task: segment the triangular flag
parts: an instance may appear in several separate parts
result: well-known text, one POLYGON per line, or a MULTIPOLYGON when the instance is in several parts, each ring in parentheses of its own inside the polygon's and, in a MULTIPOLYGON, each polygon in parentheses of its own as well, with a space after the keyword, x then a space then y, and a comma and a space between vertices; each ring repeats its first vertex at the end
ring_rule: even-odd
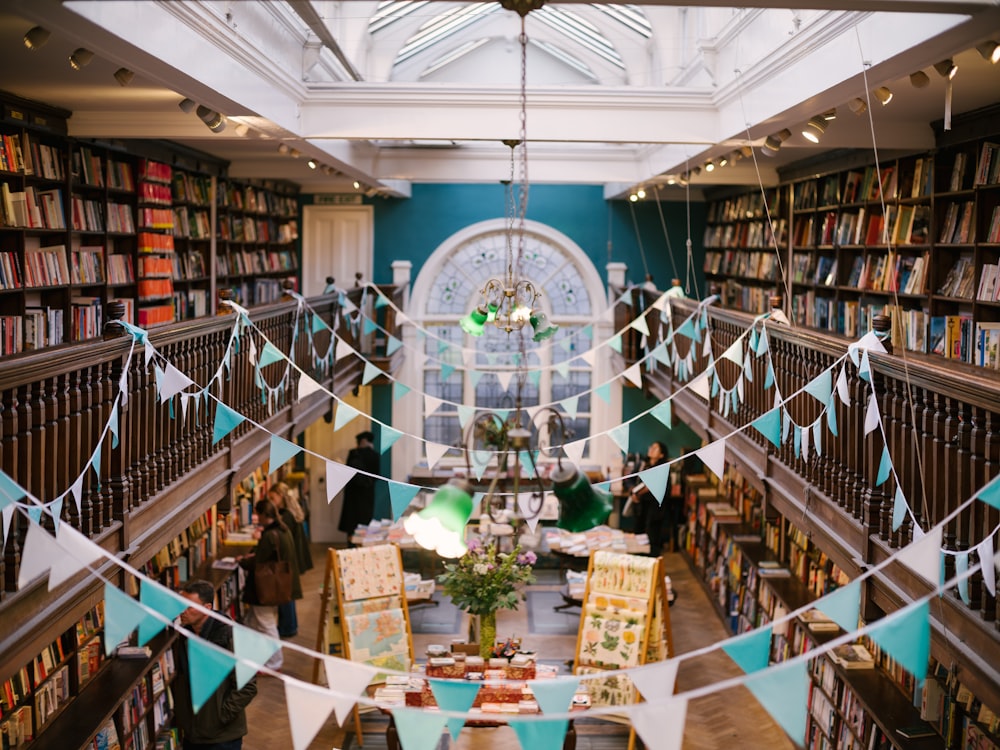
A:
POLYGON ((644 336, 648 337, 650 333, 644 313, 634 318, 628 326, 640 332, 644 336))
POLYGON ((846 366, 841 368, 841 370, 836 382, 836 387, 838 395, 842 403, 846 406, 850 406, 851 402, 847 377, 846 366))
POLYGON ((335 351, 335 357, 337 362, 354 354, 355 351, 348 341, 342 337, 337 337, 337 343, 335 351))
POLYGON ((904 521, 907 514, 908 506, 901 487, 897 486, 895 491, 894 498, 892 518, 892 531, 897 531, 904 521))
POLYGON ((781 437, 781 432, 782 428, 781 421, 782 410, 779 408, 773 408, 756 419, 751 422, 751 426, 756 429, 768 440, 776 447, 780 447, 782 442, 781 437))
MULTIPOLYGON (((442 680, 430 679, 428 681, 436 702, 441 710, 465 713, 471 708, 479 691, 479 683, 456 680, 442 680)), ((446 723, 453 739, 457 740, 461 730, 465 723, 465 718, 449 718, 446 723)))
POLYGON ((930 651, 929 604, 927 600, 923 600, 888 615, 869 627, 869 636, 891 656, 904 669, 912 674, 922 676, 926 673, 930 651))
POLYGON ((683 740, 688 700, 682 695, 656 703, 642 703, 628 707, 628 714, 632 724, 648 750, 680 750, 683 740))
POLYGON ((98 443, 91 458, 90 464, 94 472, 97 482, 100 483, 102 458, 102 444, 98 443))
POLYGON ((858 367, 858 373, 859 377, 867 382, 871 382, 871 374, 870 363, 867 349, 862 352, 860 365, 858 367))
POLYGON ((442 363, 440 367, 440 380, 442 383, 448 379, 454 372, 456 368, 453 364, 442 363))
POLYGON ((858 341, 848 346, 848 354, 855 365, 860 367, 858 358, 860 350, 863 359, 869 349, 879 353, 885 353, 886 350, 879 336, 873 331, 869 331, 858 341))
POLYGON ((117 448, 119 443, 119 405, 117 399, 113 405, 111 414, 108 423, 109 430, 112 435, 112 448, 117 448))
POLYGON ((444 400, 437 398, 425 393, 424 396, 424 418, 431 416, 442 404, 444 400))
POLYGON ((363 326, 363 335, 368 335, 374 333, 377 329, 377 325, 375 321, 367 317, 362 316, 363 326))
POLYGON ((614 351, 620 354, 622 353, 622 340, 620 334, 616 334, 608 340, 608 346, 614 351))
POLYGON ((569 461, 575 465, 579 466, 584 451, 586 446, 586 439, 582 439, 562 445, 563 449, 569 461))
POLYGON ((980 500, 1000 510, 1000 475, 998 475, 977 492, 977 496, 980 500))
POLYGON ((304 373, 300 373, 298 384, 298 392, 297 399, 300 400, 316 392, 322 391, 322 386, 318 382, 308 375, 304 373))
MULTIPOLYGON (((39 517, 30 519, 22 548, 20 565, 18 573, 17 584, 19 591, 36 579, 42 576, 49 570, 51 565, 63 552, 53 537, 39 525, 39 517)), ((32 506, 40 512, 42 506, 32 506)), ((35 514, 31 513, 29 518, 35 514)))
POLYGON ((190 692, 193 711, 197 713, 235 666, 235 656, 210 642, 196 637, 188 637, 187 642, 188 649, 190 692))
POLYGON ((29 518, 36 524, 41 525, 41 515, 43 509, 41 505, 32 505, 25 510, 29 518))
POLYGON ((706 401, 710 400, 711 373, 707 370, 698 375, 696 378, 691 381, 689 386, 692 392, 698 395, 706 401))
POLYGON ((247 627, 234 623, 232 632, 233 640, 233 651, 238 660, 235 665, 236 680, 238 688, 242 688, 281 647, 280 641, 247 627))
POLYGON ((630 670, 628 675, 647 702, 658 701, 673 695, 679 663, 676 659, 669 659, 651 663, 630 670))
POLYGON ((383 454, 404 434, 402 432, 382 423, 380 427, 380 438, 379 445, 380 453, 383 454))
POLYGON ((393 401, 397 401, 411 391, 410 387, 398 381, 393 381, 393 401))
POLYGON ((670 366, 672 362, 668 349, 665 342, 660 342, 652 351, 653 358, 658 362, 666 366, 670 366))
MULTIPOLYGON (((735 363, 738 367, 743 368, 743 343, 741 338, 738 338, 735 342, 726 349, 721 356, 722 358, 727 359, 735 363)), ((710 342, 711 338, 710 337, 705 340, 710 342)))
POLYGON ((686 337, 690 339, 695 339, 699 340, 697 332, 694 323, 693 318, 689 316, 675 332, 675 335, 678 334, 686 337))
POLYGON ((300 453, 303 449, 295 444, 278 436, 272 434, 270 441, 269 464, 269 472, 273 473, 276 471, 288 461, 300 453))
POLYGON ((105 614, 104 621, 104 639, 105 655, 109 656, 120 643, 129 637, 146 615, 141 605, 134 599, 110 583, 106 581, 104 589, 105 614))
POLYGON ((825 405, 829 401, 832 393, 832 370, 828 368, 806 384, 804 390, 825 405))
POLYGON ((293 750, 306 750, 325 723, 336 704, 337 698, 330 690, 297 680, 284 680, 287 711, 292 738, 293 750))
POLYGON ((623 453, 629 453, 629 439, 630 427, 629 423, 623 423, 611 429, 607 434, 623 453))
POLYGON ((775 376, 771 360, 768 360, 765 377, 764 386, 764 390, 771 388, 775 380, 775 376))
POLYGON ((376 378, 385 374, 381 369, 369 361, 365 361, 365 365, 362 378, 362 385, 366 385, 376 378))
POLYGON ((713 472, 721 480, 723 476, 725 468, 725 439, 719 439, 695 451, 695 455, 701 460, 703 464, 713 472))
POLYGON ((2 519, 2 538, 0 538, 0 551, 2 551, 8 537, 13 514, 16 506, 11 505, 0 508, 0 519, 2 519))
POLYGON ((314 314, 312 317, 311 326, 311 330, 313 334, 326 330, 330 330, 330 327, 322 319, 319 314, 314 314))
POLYGON ((610 383, 604 383, 593 390, 594 394, 603 400, 606 404, 610 404, 610 383))
POLYGON ((666 463, 639 472, 638 477, 661 505, 670 477, 670 464, 666 463))
POLYGON ((467 372, 472 388, 475 389, 478 385, 480 381, 484 374, 483 372, 475 369, 471 369, 467 371, 467 372))
POLYGON ((580 680, 577 676, 532 682, 531 688, 539 707, 543 713, 551 714, 568 713, 572 699, 578 690, 580 680))
POLYGON ((854 632, 858 627, 860 610, 861 588, 861 579, 855 579, 821 598, 816 603, 816 608, 829 617, 847 632, 854 632))
POLYGON ((889 454, 888 447, 884 445, 881 457, 875 484, 877 486, 882 485, 889 477, 892 466, 891 459, 889 454))
POLYGON ((569 363, 567 360, 563 360, 555 365, 554 368, 555 372, 563 379, 565 380, 569 378, 569 363))
POLYGON ((836 403, 832 397, 827 406, 826 412, 828 429, 833 436, 838 436, 838 431, 836 411, 836 403))
MULTIPOLYGON (((80 474, 71 487, 70 492, 74 499, 78 514, 81 514, 81 506, 83 483, 84 475, 80 474)), ((3 499, 1 494, 0 497, 0 506, 3 506, 3 499)))
POLYGON ((984 538, 978 547, 978 554, 981 565, 981 573, 985 587, 992 597, 996 597, 996 568, 992 561, 994 560, 994 546, 992 535, 984 538))
POLYGON ((722 648, 745 673, 750 674, 767 668, 769 660, 772 628, 768 625, 731 638, 723 642, 722 648))
POLYGON ((914 528, 914 541, 905 547, 896 554, 896 560, 905 565, 936 587, 940 584, 940 556, 942 536, 942 526, 937 526, 918 539, 916 535, 917 527, 914 528))
POLYGON ((672 428, 672 401, 668 399, 661 402, 650 410, 650 415, 654 417, 669 429, 672 428))
POLYGON ((500 386, 501 391, 505 392, 509 390, 510 383, 514 374, 514 370, 506 370, 502 371, 497 371, 495 374, 500 386))
POLYGON ((864 427, 864 434, 866 436, 879 426, 881 419, 876 396, 872 394, 869 399, 866 411, 864 427))
POLYGON ((571 419, 575 420, 578 412, 579 396, 575 395, 563 399, 560 403, 566 413, 571 419))
POLYGON ((377 673, 375 669, 361 662, 355 662, 330 656, 323 656, 324 667, 327 685, 331 688, 335 687, 340 696, 336 698, 334 705, 335 716, 339 725, 343 726, 349 717, 351 711, 357 700, 347 696, 360 696, 377 673))
POLYGON ((219 400, 216 407, 212 444, 214 445, 224 438, 236 427, 244 421, 244 417, 231 409, 219 400))
POLYGON ((285 355, 274 346, 270 341, 266 341, 258 361, 261 368, 274 363, 281 361, 285 359, 285 355))
POLYGON ((818 456, 822 456, 822 450, 821 443, 823 431, 823 420, 820 418, 815 421, 812 426, 813 444, 815 451, 818 456))
POLYGON ((67 524, 60 524, 57 533, 56 538, 60 553, 51 559, 51 567, 49 573, 48 586, 49 592, 86 567, 91 565, 103 557, 101 547, 67 524))
POLYGON ((0 470, 0 508, 6 507, 20 500, 26 496, 26 492, 8 475, 4 472, 0 470))
POLYGON ((642 386, 642 377, 640 364, 636 363, 625 369, 625 370, 622 374, 627 380, 633 383, 636 387, 641 388, 642 386))
POLYGON ((568 719, 560 719, 548 720, 540 719, 538 720, 510 720, 508 723, 518 737, 522 750, 542 750, 563 747, 569 723, 568 719))
POLYGON ((386 356, 392 356, 402 345, 402 341, 393 335, 388 335, 386 346, 386 356))
POLYGON ((969 561, 969 552, 958 552, 955 556, 955 574, 958 579, 957 585, 960 598, 966 606, 970 606, 971 602, 968 573, 969 561))
POLYGON ((445 725, 447 718, 439 712, 433 712, 415 708, 406 708, 396 707, 391 710, 402 750, 435 750, 440 740, 441 732, 445 725))
POLYGON ((582 353, 578 356, 582 359, 591 367, 594 367, 596 363, 596 352, 592 349, 590 349, 582 353))
POLYGON ((524 519, 529 529, 530 533, 534 534, 540 519, 539 514, 532 506, 533 497, 533 493, 518 493, 516 500, 516 507, 518 511, 524 519))
POLYGON ((806 705, 809 687, 808 663, 804 660, 797 660, 776 665, 772 668, 753 675, 744 684, 798 746, 805 745, 807 709, 806 705))
POLYGON ((140 585, 140 602, 147 608, 159 613, 161 617, 147 612, 138 625, 138 645, 143 646, 190 606, 190 602, 159 583, 148 578, 142 578, 140 585))
POLYGON ((360 412, 352 406, 342 401, 337 401, 334 424, 333 430, 336 432, 360 414, 360 412))
POLYGON ((328 505, 332 500, 357 473, 355 469, 334 461, 326 460, 326 483, 327 501, 328 505))
POLYGON ((429 441, 425 442, 425 450, 427 458, 427 464, 429 469, 433 469, 442 456, 450 450, 450 446, 429 441))
POLYGON ((796 458, 800 458, 801 448, 802 432, 800 426, 795 425, 793 429, 793 451, 796 458))
POLYGON ((484 473, 493 455, 492 451, 487 451, 471 450, 468 454, 477 480, 481 480, 484 473))
POLYGON ((398 520, 414 498, 420 492, 420 487, 390 480, 386 480, 389 487, 390 501, 393 514, 393 520, 398 520))

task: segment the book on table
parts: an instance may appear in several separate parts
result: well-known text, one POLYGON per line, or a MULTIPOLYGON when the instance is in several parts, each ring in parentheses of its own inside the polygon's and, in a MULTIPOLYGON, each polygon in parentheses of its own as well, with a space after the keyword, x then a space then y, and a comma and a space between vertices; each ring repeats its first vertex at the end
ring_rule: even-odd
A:
POLYGON ((874 669, 874 659, 869 651, 862 644, 845 644, 836 647, 829 652, 830 658, 839 666, 845 669, 874 669))

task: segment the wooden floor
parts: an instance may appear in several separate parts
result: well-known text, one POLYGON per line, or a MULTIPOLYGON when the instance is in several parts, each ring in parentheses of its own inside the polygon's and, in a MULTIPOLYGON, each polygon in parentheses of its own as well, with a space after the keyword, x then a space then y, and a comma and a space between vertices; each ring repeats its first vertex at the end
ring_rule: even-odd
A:
MULTIPOLYGON (((745 688, 737 688, 690 701, 683 745, 684 750, 712 750, 740 746, 741 750, 779 750, 795 747, 745 688)), ((676 648, 680 654, 725 638, 728 633, 707 596, 680 554, 665 554, 665 568, 679 597, 670 611, 676 648)), ((244 750, 278 750, 292 747, 282 680, 264 676, 258 678, 259 694, 248 709, 249 733, 244 742, 244 750)), ((678 676, 678 690, 688 690, 741 674, 739 668, 719 650, 710 654, 682 662, 678 676)), ((304 599, 298 602, 299 634, 290 640, 310 649, 314 648, 317 633, 321 588, 324 571, 321 565, 303 576, 304 599)), ((578 750, 626 750, 628 734, 622 726, 600 722, 578 728, 578 750)), ((510 728, 494 730, 464 730, 454 749, 499 750, 520 750, 518 741, 510 728)), ((570 659, 575 647, 575 636, 531 636, 531 647, 549 659, 570 659)), ((332 716, 310 746, 309 750, 357 747, 352 734, 340 729, 332 716)), ((286 648, 284 674, 310 682, 313 671, 313 659, 286 648)), ((498 619, 498 636, 527 633, 527 618, 523 610, 515 612, 502 611, 498 619)), ((374 750, 385 747, 384 739, 376 734, 380 726, 373 714, 365 729, 365 747, 374 750)), ((445 636, 414 634, 414 647, 419 658, 428 644, 448 642, 445 636)), ((316 545, 312 556, 321 563, 326 558, 325 547, 316 545)))

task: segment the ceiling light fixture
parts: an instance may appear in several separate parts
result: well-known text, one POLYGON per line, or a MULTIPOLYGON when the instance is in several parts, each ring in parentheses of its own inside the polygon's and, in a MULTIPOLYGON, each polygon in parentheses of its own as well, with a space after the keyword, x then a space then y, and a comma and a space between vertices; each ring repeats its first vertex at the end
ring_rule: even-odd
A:
POLYGON ((715 164, 713 160, 709 159, 705 164, 704 168, 706 172, 712 172, 715 168, 715 164))
POLYGON ((923 70, 912 73, 909 77, 910 82, 913 87, 919 89, 926 87, 930 84, 930 78, 923 70))
POLYGON ((1000 62, 1000 43, 992 40, 987 40, 976 46, 976 49, 983 58, 993 64, 1000 62))
POLYGON ((891 90, 884 86, 875 88, 873 92, 882 105, 885 106, 892 100, 893 94, 891 90))
POLYGON ((813 116, 806 124, 802 131, 802 136, 813 143, 819 143, 821 136, 825 133, 827 126, 826 120, 820 116, 813 116))
POLYGON ((934 69, 943 77, 949 79, 953 79, 957 72, 957 67, 951 58, 949 58, 934 64, 934 69))
POLYGON ((290 147, 284 143, 280 143, 277 148, 278 153, 284 155, 288 155, 290 151, 290 147))
POLYGON ((792 135, 791 131, 786 128, 778 132, 767 137, 761 149, 761 153, 766 156, 771 157, 776 155, 784 142, 792 135))
POLYGON ((123 87, 128 85, 134 78, 134 72, 124 67, 120 67, 113 74, 116 81, 123 87))
POLYGON ((859 97, 855 97, 848 102, 848 107, 854 114, 859 116, 865 113, 868 109, 867 102, 863 99, 859 97))
POLYGON ((188 113, 192 112, 196 108, 196 103, 189 98, 183 98, 178 104, 178 106, 183 112, 188 113))
POLYGON ((718 165, 720 168, 725 166, 729 163, 729 159, 727 155, 724 155, 719 158, 719 162, 718 165))
POLYGON ((361 187, 361 185, 359 181, 355 180, 353 183, 353 188, 358 191, 361 187))
POLYGON ((35 26, 26 33, 23 38, 24 46, 28 49, 33 51, 39 49, 46 44, 52 33, 39 26, 35 26))
POLYGON ((317 167, 317 163, 314 159, 309 159, 307 163, 308 167, 311 169, 315 170, 317 167))
POLYGON ((292 158, 296 159, 300 158, 301 154, 301 152, 294 148, 291 148, 288 153, 292 158))
POLYGON ((234 128, 234 132, 237 136, 244 137, 248 135, 250 130, 249 126, 245 123, 237 123, 234 128))
POLYGON ((226 120, 225 116, 200 104, 196 109, 196 114, 212 132, 218 133, 223 131, 226 126, 226 120))
POLYGON ((69 57, 70 66, 75 70, 79 70, 88 65, 92 60, 94 56, 93 52, 82 47, 76 49, 69 57))
POLYGON ((638 195, 635 192, 631 192, 629 196, 629 201, 634 203, 638 201, 639 199, 638 195))

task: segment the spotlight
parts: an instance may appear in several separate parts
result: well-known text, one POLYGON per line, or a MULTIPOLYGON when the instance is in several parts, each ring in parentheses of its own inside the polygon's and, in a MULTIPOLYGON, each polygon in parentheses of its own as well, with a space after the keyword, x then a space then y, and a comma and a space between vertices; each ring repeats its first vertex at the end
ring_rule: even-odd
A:
POLYGON ((867 104, 864 99, 856 97, 848 102, 848 107, 854 114, 859 116, 863 114, 867 111, 867 104))
POLYGON ((639 199, 645 199, 646 195, 646 190, 645 192, 644 188, 640 187, 637 191, 636 194, 639 199))
POLYGON ((238 123, 234 129, 235 134, 241 137, 247 136, 249 132, 249 126, 245 123, 238 123))
POLYGON ((127 86, 134 78, 134 72, 126 68, 122 67, 113 72, 114 77, 121 86, 127 86))
POLYGON ((976 49, 984 59, 993 64, 1000 62, 1000 45, 996 41, 988 40, 976 46, 976 49))
POLYGON ((924 71, 916 71, 909 76, 910 83, 915 88, 919 89, 928 86, 930 82, 929 76, 924 71))
POLYGON ((957 67, 951 58, 947 59, 934 64, 935 69, 943 78, 953 79, 957 72, 957 67))
POLYGON ((744 158, 750 158, 753 152, 751 146, 745 145, 740 150, 744 158))
POLYGON ((691 176, 693 177, 699 175, 702 170, 702 166, 695 166, 691 171, 691 176))
POLYGON ((802 136, 813 143, 819 143, 820 139, 827 127, 827 121, 821 116, 813 116, 807 123, 802 132, 802 136))
POLYGON ((35 26, 26 33, 23 38, 23 42, 26 48, 30 50, 37 50, 46 44, 51 34, 49 31, 39 26, 35 26))
POLYGON ((79 70, 88 65, 92 60, 94 56, 93 52, 84 48, 78 48, 70 55, 69 60, 71 67, 75 70, 79 70))
POLYGON ((300 158, 301 154, 297 149, 293 148, 291 148, 288 153, 291 157, 296 159, 300 158))
POLYGON ((883 106, 887 105, 893 99, 893 93, 886 87, 882 86, 875 89, 873 93, 883 106))
POLYGON ((672 175, 671 175, 667 177, 667 185, 671 186, 676 184, 677 182, 677 178, 672 175))
POLYGON ((741 150, 737 149, 732 152, 729 156, 728 161, 733 164, 743 158, 743 154, 741 150))
POLYGON ((631 193, 629 196, 629 201, 634 203, 638 201, 639 199, 638 195, 635 193, 631 193))
POLYGON ((206 125, 212 132, 218 133, 223 131, 226 126, 226 118, 221 114, 202 105, 197 107, 196 114, 206 125))
POLYGON ((290 147, 284 143, 280 143, 277 149, 280 154, 284 155, 288 155, 290 151, 290 147))
POLYGON ((188 98, 183 98, 178 104, 179 107, 183 112, 188 113, 192 112, 196 106, 196 103, 192 100, 188 98))
POLYGON ((307 162, 309 168, 315 170, 317 166, 317 164, 315 160, 311 159, 307 162))
POLYGON ((361 186, 359 182, 355 180, 353 183, 353 187, 355 190, 359 190, 361 186))
POLYGON ((729 162, 728 156, 724 155, 719 158, 719 167, 725 167, 729 162))
POLYGON ((775 156, 780 149, 784 141, 788 139, 792 135, 791 131, 787 129, 783 129, 777 133, 771 135, 766 138, 761 151, 762 155, 769 156, 775 156))
POLYGON ((714 171, 715 167, 714 161, 710 159, 705 164, 704 168, 706 172, 710 172, 714 171))

